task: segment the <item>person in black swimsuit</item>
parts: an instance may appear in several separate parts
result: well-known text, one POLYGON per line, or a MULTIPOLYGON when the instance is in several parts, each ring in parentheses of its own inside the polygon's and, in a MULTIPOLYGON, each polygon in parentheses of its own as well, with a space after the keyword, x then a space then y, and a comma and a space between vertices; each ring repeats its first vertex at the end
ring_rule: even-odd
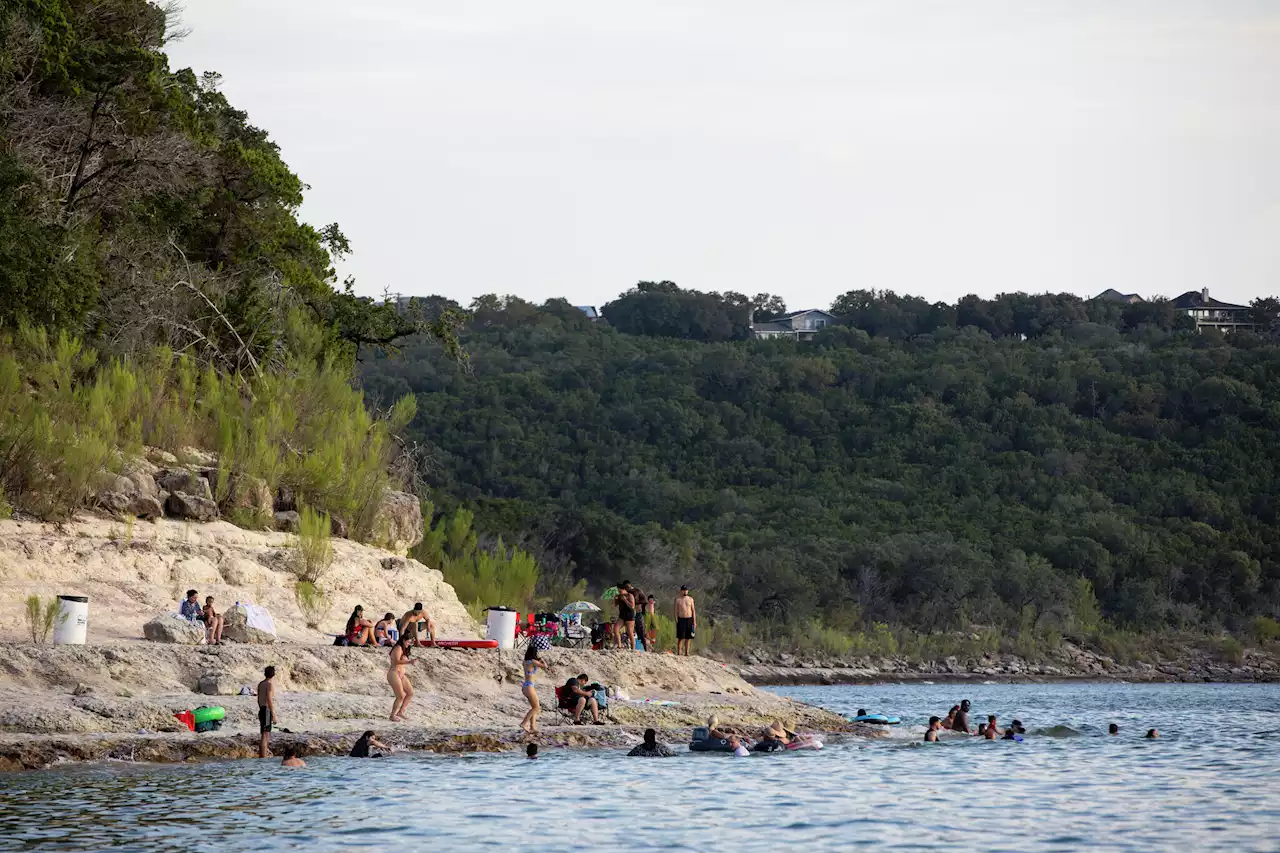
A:
POLYGON ((635 650, 635 600, 632 593, 632 587, 629 581, 624 581, 619 587, 619 593, 617 597, 617 605, 619 612, 619 621, 621 625, 619 633, 625 649, 635 650))

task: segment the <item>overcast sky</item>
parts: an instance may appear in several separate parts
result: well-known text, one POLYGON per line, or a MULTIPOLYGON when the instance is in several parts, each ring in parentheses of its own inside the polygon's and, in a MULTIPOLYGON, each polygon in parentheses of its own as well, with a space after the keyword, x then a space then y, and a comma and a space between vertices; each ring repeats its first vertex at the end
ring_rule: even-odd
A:
POLYGON ((170 46, 173 65, 223 73, 223 92, 279 143, 287 161, 312 188, 302 214, 316 225, 338 220, 356 249, 346 268, 364 293, 443 294, 465 303, 483 292, 601 305, 641 279, 668 279, 696 289, 779 293, 792 308, 826 307, 836 295, 853 288, 889 289, 951 302, 965 293, 1069 291, 1090 296, 1108 287, 1166 297, 1203 286, 1229 302, 1280 293, 1280 2, 1235 0, 723 0, 649 0, 633 4, 546 0, 186 0, 187 39, 170 46))

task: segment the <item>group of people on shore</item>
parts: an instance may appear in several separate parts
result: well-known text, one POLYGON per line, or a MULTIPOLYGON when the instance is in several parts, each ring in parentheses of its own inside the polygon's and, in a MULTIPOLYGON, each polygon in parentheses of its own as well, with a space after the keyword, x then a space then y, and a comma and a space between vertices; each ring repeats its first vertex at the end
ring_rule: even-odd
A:
POLYGON ((398 618, 391 612, 386 612, 380 620, 375 621, 365 616, 362 604, 355 606, 339 639, 340 644, 358 647, 393 647, 404 635, 411 641, 432 642, 436 637, 436 626, 424 609, 421 602, 415 602, 412 608, 398 618))
MULTIPOLYGON (((592 636, 592 649, 604 650, 606 637, 614 648, 651 652, 657 639, 657 598, 652 594, 647 595, 629 581, 623 580, 616 585, 617 593, 613 600, 618 613, 603 626, 603 636, 592 636)), ((688 656, 696 631, 697 616, 695 603, 687 585, 682 585, 674 603, 676 626, 676 655, 688 656)))
POLYGON ((212 595, 206 596, 205 602, 203 606, 199 603, 197 589, 188 589, 179 607, 179 616, 193 623, 199 622, 203 624, 205 631, 203 642, 209 645, 223 645, 222 638, 225 620, 223 615, 217 613, 214 607, 214 599, 212 595))
MULTIPOLYGON (((959 704, 952 706, 945 718, 931 715, 924 736, 924 742, 937 742, 939 732, 950 731, 976 736, 989 740, 1006 740, 1021 741, 1027 732, 1020 720, 1014 719, 1007 728, 1001 730, 996 714, 988 714, 986 723, 979 723, 976 730, 970 728, 969 715, 971 708, 970 700, 966 699, 959 704)), ((1120 731, 1118 724, 1110 723, 1107 733, 1112 736, 1119 735, 1120 731)), ((1150 728, 1145 736, 1146 739, 1159 739, 1158 729, 1150 728)), ((866 712, 859 710, 859 717, 866 712)))

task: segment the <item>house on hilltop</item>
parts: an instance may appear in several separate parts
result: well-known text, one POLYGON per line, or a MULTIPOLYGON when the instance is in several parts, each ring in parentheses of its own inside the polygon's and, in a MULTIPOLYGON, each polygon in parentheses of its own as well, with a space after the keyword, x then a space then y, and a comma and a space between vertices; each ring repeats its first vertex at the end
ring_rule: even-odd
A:
POLYGON ((1138 303, 1144 301, 1141 296, 1135 293, 1127 294, 1122 293, 1114 289, 1110 288, 1095 296, 1095 299, 1099 300, 1130 304, 1138 303))
POLYGON ((818 309, 807 309, 786 314, 767 322, 756 322, 753 315, 750 325, 752 337, 757 339, 788 338, 799 340, 811 339, 823 328, 836 323, 839 319, 834 315, 818 309))
POLYGON ((595 306, 575 306, 586 315, 587 318, 593 322, 602 319, 602 317, 595 306))
POLYGON ((1198 291, 1189 291, 1172 300, 1173 307, 1195 320, 1197 332, 1209 327, 1224 333, 1243 330, 1253 331, 1258 329, 1258 325, 1254 320, 1252 308, 1220 301, 1210 297, 1208 287, 1198 291))

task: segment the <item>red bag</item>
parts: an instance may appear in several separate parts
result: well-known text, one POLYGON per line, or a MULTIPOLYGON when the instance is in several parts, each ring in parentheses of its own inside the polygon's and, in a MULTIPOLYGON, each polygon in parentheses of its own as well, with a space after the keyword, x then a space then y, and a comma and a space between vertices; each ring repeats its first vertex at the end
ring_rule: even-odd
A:
POLYGON ((193 713, 189 709, 175 714, 173 716, 185 725, 193 732, 195 731, 195 722, 193 713))

